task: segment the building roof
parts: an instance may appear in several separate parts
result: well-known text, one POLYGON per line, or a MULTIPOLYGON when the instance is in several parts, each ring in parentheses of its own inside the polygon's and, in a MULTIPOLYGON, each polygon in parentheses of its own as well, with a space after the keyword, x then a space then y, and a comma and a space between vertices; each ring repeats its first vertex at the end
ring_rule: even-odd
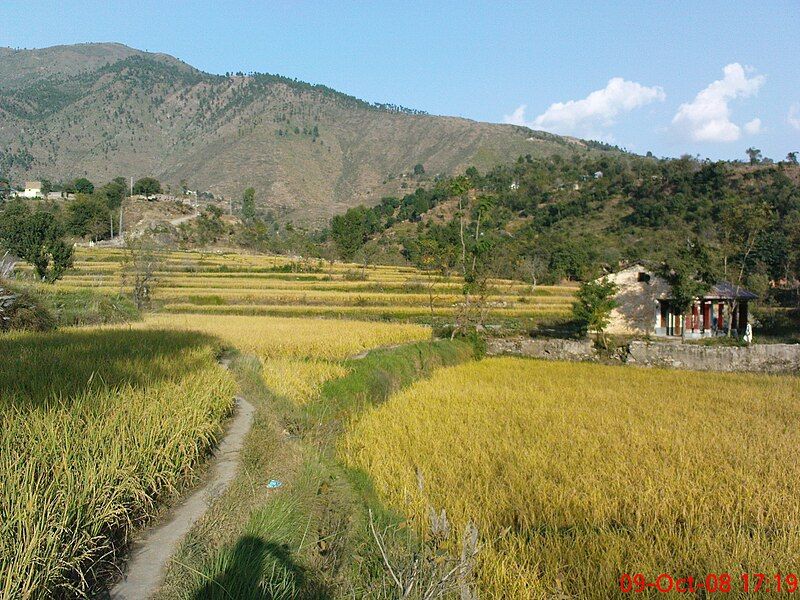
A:
MULTIPOLYGON (((726 281, 719 281, 715 285, 711 286, 707 292, 702 295, 702 298, 728 300, 754 300, 758 299, 758 295, 748 290, 742 286, 738 286, 738 291, 736 285, 726 281)), ((634 263, 626 268, 606 276, 613 280, 621 274, 640 271, 649 274, 654 278, 647 282, 653 284, 658 280, 666 284, 666 280, 657 274, 653 264, 648 261, 641 260, 634 263)), ((664 299, 668 299, 670 295, 668 291, 661 296, 664 299)))
POLYGON ((25 189, 41 189, 42 186, 41 181, 26 181, 25 184, 25 189))
POLYGON ((748 290, 741 286, 737 286, 727 281, 721 281, 711 287, 711 289, 703 296, 707 298, 714 298, 736 300, 754 300, 758 298, 756 294, 748 290))

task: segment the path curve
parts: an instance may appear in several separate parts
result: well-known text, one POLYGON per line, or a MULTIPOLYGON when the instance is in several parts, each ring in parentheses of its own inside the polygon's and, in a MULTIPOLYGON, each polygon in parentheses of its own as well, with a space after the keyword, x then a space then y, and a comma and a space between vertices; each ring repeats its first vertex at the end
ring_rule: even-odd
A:
POLYGON ((144 600, 153 596, 159 588, 163 580, 169 560, 176 551, 180 542, 199 518, 203 516, 216 499, 223 494, 236 476, 240 462, 240 456, 246 436, 252 425, 255 407, 243 398, 237 395, 234 416, 224 437, 209 462, 210 468, 204 483, 170 511, 166 519, 154 526, 145 529, 132 546, 124 579, 111 588, 109 598, 116 600, 144 600))

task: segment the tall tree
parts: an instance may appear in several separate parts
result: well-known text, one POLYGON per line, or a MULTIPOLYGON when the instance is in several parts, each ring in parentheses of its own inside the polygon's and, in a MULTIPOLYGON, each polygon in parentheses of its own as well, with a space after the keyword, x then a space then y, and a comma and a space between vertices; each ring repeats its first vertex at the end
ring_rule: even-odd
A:
POLYGON ((746 151, 747 156, 748 154, 750 164, 754 165, 760 163, 762 159, 762 155, 761 150, 754 147, 749 147, 746 151))
POLYGON ((362 206, 348 209, 344 215, 337 215, 331 221, 330 233, 341 259, 347 261, 352 260, 354 256, 363 246, 377 227, 377 221, 374 212, 362 206))
POLYGON ((249 187, 244 191, 242 199, 242 207, 241 211, 242 219, 247 222, 252 221, 256 216, 255 191, 254 187, 249 187))
MULTIPOLYGON (((735 291, 737 296, 753 267, 752 255, 760 238, 773 220, 771 209, 767 203, 760 200, 750 201, 737 197, 733 197, 728 200, 719 223, 721 230, 721 237, 726 248, 726 263, 725 276, 730 279, 735 286, 735 291), (734 264, 728 264, 729 258, 733 258, 734 264)), ((739 301, 735 297, 730 310, 735 310, 739 301)), ((728 337, 731 333, 732 319, 728 319, 728 337)))

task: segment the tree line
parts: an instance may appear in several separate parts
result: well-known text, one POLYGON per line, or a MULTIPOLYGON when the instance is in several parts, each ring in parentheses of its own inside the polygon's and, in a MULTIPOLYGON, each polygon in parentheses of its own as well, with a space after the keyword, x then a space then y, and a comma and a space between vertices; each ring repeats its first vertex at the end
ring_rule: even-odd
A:
POLYGON ((789 285, 800 278, 800 175, 792 153, 782 163, 742 163, 701 160, 687 156, 676 159, 658 159, 627 154, 565 158, 556 155, 543 159, 522 156, 515 164, 496 167, 483 175, 472 167, 459 177, 445 179, 400 198, 386 197, 375 207, 359 206, 333 218, 324 234, 342 259, 353 260, 372 246, 390 244, 407 261, 422 268, 430 265, 434 254, 438 269, 463 271, 464 228, 476 234, 470 243, 481 251, 491 276, 520 278, 535 283, 552 283, 565 279, 588 281, 632 261, 647 260, 664 265, 674 282, 691 293, 691 285, 722 278, 751 288, 763 295, 773 286, 789 285))

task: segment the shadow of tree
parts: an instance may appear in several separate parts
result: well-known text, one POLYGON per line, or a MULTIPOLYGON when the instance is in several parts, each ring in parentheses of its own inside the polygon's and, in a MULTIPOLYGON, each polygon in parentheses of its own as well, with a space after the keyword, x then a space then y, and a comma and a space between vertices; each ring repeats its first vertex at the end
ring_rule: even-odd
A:
POLYGON ((219 572, 205 583, 194 595, 194 600, 284 600, 300 598, 326 600, 331 597, 308 571, 293 559, 288 548, 284 545, 266 541, 256 536, 249 535, 240 538, 233 549, 225 555, 218 566, 219 572))
POLYGON ((163 380, 177 380, 208 365, 207 355, 199 350, 216 344, 213 338, 202 333, 166 330, 117 329, 68 329, 47 333, 34 333, 0 336, 0 403, 12 397, 15 408, 33 407, 55 398, 65 403, 87 391, 122 385, 143 386, 163 380))

